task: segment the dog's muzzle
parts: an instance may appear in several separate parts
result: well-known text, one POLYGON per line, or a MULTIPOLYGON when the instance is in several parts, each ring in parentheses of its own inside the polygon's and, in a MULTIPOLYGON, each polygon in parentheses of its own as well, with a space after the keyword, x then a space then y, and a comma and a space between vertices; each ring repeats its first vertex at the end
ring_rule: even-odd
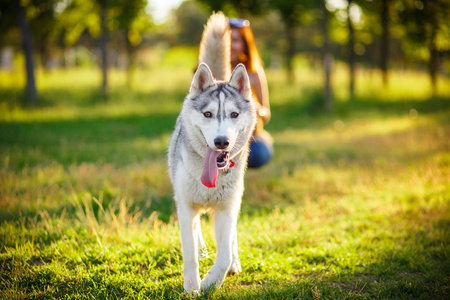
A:
POLYGON ((217 167, 220 169, 222 169, 226 167, 228 163, 229 157, 229 152, 223 151, 217 156, 217 167))

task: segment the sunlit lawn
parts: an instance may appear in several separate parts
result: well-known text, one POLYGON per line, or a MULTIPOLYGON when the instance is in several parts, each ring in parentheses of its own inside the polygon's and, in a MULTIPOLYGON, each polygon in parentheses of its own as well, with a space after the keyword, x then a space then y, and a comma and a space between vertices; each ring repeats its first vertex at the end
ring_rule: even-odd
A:
MULTIPOLYGON (((273 116, 268 128, 275 140, 275 157, 267 167, 247 172, 245 193, 238 225, 242 274, 227 278, 221 290, 198 297, 211 299, 248 298, 266 299, 407 298, 442 299, 450 297, 450 79, 441 79, 436 96, 432 94, 425 74, 412 72, 392 72, 389 89, 382 90, 378 74, 361 70, 357 81, 356 98, 348 101, 345 69, 339 68, 333 77, 335 101, 332 113, 320 110, 320 74, 309 71, 297 71, 295 84, 286 84, 283 72, 268 71, 273 116)), ((182 289, 182 258, 174 205, 167 173, 165 153, 170 135, 192 76, 191 69, 163 68, 159 70, 137 70, 131 87, 126 86, 125 73, 112 71, 110 97, 105 103, 98 92, 100 79, 97 70, 80 69, 39 73, 38 82, 42 103, 38 108, 24 109, 17 105, 23 80, 20 73, 0 73, 0 298, 94 298, 98 299, 121 298, 187 298, 182 289)), ((214 254, 214 235, 209 216, 202 219, 209 251, 214 254)), ((205 274, 214 261, 213 255, 201 262, 201 273, 205 274)))

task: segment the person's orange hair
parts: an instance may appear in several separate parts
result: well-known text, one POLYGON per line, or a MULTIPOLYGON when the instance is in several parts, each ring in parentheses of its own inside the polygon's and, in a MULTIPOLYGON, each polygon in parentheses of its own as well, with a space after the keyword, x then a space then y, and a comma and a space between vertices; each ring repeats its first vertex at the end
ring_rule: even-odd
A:
POLYGON ((229 26, 233 29, 238 29, 244 41, 245 47, 245 55, 249 58, 242 63, 246 66, 248 72, 252 73, 256 73, 259 68, 262 68, 262 61, 256 46, 253 33, 249 26, 239 27, 233 26, 229 26))

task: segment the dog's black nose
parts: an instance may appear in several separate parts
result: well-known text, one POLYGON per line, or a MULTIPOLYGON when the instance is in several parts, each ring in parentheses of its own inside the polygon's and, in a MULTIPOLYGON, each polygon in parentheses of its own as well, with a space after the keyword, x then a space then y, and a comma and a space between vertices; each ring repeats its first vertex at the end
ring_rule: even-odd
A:
POLYGON ((214 139, 215 146, 219 149, 225 149, 229 146, 229 142, 227 137, 223 136, 221 136, 214 139))

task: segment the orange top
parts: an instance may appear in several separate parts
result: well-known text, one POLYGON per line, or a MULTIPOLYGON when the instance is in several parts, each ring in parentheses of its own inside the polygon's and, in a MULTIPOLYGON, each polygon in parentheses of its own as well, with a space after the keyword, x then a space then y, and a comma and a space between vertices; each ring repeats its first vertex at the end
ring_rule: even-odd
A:
MULTIPOLYGON (((261 115, 257 112, 257 123, 255 128, 254 135, 257 135, 263 131, 264 123, 264 121, 261 115)), ((254 99, 257 103, 262 104, 260 100, 258 98, 256 94, 255 89, 253 85, 251 85, 252 94, 254 99)))

